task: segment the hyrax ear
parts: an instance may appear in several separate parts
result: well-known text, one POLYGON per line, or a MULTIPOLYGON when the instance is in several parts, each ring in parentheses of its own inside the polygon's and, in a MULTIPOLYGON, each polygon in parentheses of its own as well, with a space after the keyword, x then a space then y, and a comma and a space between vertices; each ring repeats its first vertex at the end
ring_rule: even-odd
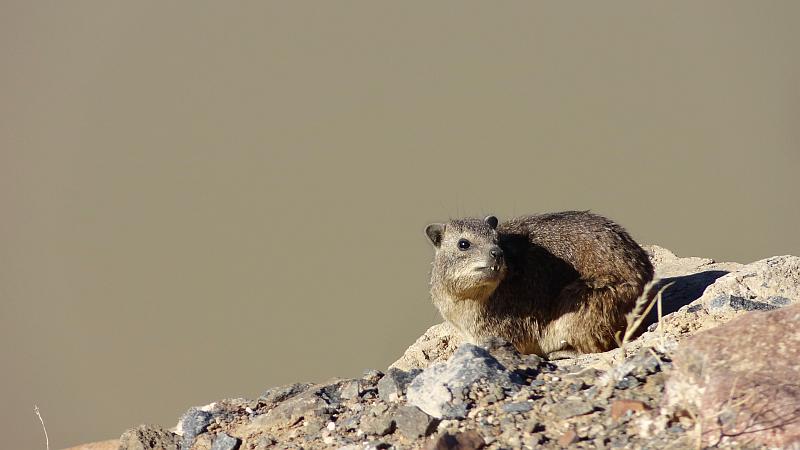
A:
POLYGON ((445 224, 439 223, 429 224, 425 229, 425 233, 433 245, 438 248, 440 245, 444 234, 445 228, 445 224))
POLYGON ((498 220, 495 216, 491 215, 485 217, 484 222, 492 229, 496 229, 498 224, 498 220))

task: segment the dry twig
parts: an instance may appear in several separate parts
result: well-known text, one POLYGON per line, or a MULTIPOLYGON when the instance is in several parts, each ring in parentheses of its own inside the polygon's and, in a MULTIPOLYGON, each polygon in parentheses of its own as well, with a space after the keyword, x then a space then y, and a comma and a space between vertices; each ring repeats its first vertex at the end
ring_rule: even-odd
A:
POLYGON ((657 281, 653 280, 645 286, 642 293, 635 303, 633 308, 626 316, 626 328, 624 334, 617 332, 615 336, 618 345, 622 350, 623 358, 625 354, 624 347, 639 328, 647 315, 648 315, 654 305, 658 302, 659 318, 659 328, 663 329, 661 322, 661 304, 663 292, 675 282, 669 283, 660 288, 656 295, 648 301, 649 293, 657 281))
POLYGON ((44 422, 37 405, 34 405, 34 411, 35 413, 39 419, 45 434, 46 442, 46 450, 49 450, 49 439, 46 428, 44 422))

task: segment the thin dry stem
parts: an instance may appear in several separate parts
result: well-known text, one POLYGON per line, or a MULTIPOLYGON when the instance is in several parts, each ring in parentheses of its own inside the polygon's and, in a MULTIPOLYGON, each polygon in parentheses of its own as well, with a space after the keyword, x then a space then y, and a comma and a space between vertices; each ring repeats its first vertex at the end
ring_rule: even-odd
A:
POLYGON ((664 327, 662 321, 663 316, 662 311, 662 297, 660 291, 657 297, 658 297, 657 303, 658 317, 658 323, 657 327, 659 334, 659 338, 660 344, 662 351, 664 350, 666 345, 665 338, 665 334, 664 327))
POLYGON ((37 416, 39 419, 45 434, 46 442, 46 450, 50 450, 49 443, 49 439, 45 425, 42 417, 39 410, 38 405, 34 405, 34 411, 37 416))
POLYGON ((624 333, 621 338, 619 331, 615 336, 618 345, 622 350, 624 356, 624 348, 638 329, 655 304, 658 303, 659 307, 659 328, 663 328, 661 322, 661 301, 663 292, 674 283, 669 283, 662 287, 653 298, 648 301, 648 294, 656 282, 655 280, 647 284, 639 298, 635 302, 634 307, 626 316, 626 328, 624 333))

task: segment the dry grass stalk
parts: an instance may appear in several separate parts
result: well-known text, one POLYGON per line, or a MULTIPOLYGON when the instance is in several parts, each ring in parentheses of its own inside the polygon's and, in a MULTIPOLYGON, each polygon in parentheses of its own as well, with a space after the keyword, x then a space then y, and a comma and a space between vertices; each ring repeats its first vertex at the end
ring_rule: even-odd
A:
POLYGON ((649 295, 651 290, 658 281, 654 280, 645 286, 642 293, 635 303, 634 307, 626 316, 626 328, 624 334, 618 332, 615 336, 618 345, 622 350, 623 359, 625 355, 624 347, 631 339, 653 307, 657 302, 659 311, 658 318, 658 327, 662 333, 662 340, 663 342, 662 310, 661 304, 663 292, 674 283, 669 283, 660 288, 656 295, 648 300, 649 295))
POLYGON ((45 434, 46 442, 46 450, 49 450, 49 439, 45 425, 42 417, 39 410, 38 405, 34 405, 34 411, 37 416, 39 419, 45 434))

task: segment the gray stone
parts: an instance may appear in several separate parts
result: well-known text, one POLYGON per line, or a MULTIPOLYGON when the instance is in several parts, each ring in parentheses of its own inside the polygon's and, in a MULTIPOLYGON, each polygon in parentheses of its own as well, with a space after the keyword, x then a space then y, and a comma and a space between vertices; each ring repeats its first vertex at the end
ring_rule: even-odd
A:
POLYGON ((215 438, 212 445, 211 450, 235 450, 239 448, 240 443, 238 439, 230 436, 224 433, 218 433, 215 438))
POLYGON ((395 422, 393 418, 388 415, 375 416, 367 415, 362 418, 359 428, 366 434, 371 435, 381 436, 392 433, 395 428, 395 422))
POLYGON ((254 450, 266 450, 278 442, 270 436, 264 436, 259 438, 257 442, 254 450))
POLYGON ((324 413, 320 414, 315 414, 310 417, 303 422, 303 430, 306 435, 315 435, 319 433, 323 429, 324 429, 331 420, 331 415, 324 413))
POLYGON ((755 311, 759 310, 763 311, 776 309, 789 303, 790 301, 783 297, 775 297, 777 296, 768 297, 762 301, 757 301, 734 295, 727 294, 715 297, 708 302, 707 307, 711 309, 729 308, 735 311, 755 311), (771 303, 775 300, 775 304, 771 303))
POLYGON ((577 400, 568 400, 554 405, 551 410, 555 415, 561 419, 565 419, 590 413, 594 411, 594 409, 592 405, 586 402, 577 400))
POLYGON ((196 408, 190 408, 182 417, 180 420, 180 427, 183 432, 182 446, 185 448, 190 448, 196 436, 204 432, 213 419, 213 413, 196 408))
POLYGON ((119 441, 119 450, 180 450, 180 437, 168 430, 155 426, 141 425, 133 429, 129 430, 122 434, 119 441))
POLYGON ((533 404, 530 402, 517 402, 513 403, 506 404, 502 406, 502 410, 507 413, 522 413, 527 412, 533 409, 533 404))
POLYGON ((409 439, 414 439, 426 436, 432 432, 436 427, 439 422, 418 408, 413 406, 403 406, 398 408, 394 416, 397 430, 401 435, 409 439))
POLYGON ((298 423, 303 419, 325 414, 329 414, 328 404, 312 390, 310 390, 293 397, 279 404, 267 413, 254 417, 250 422, 239 429, 238 434, 245 435, 265 430, 270 430, 292 426, 298 423))
POLYGON ((524 361, 530 367, 537 367, 542 360, 542 358, 535 355, 532 357, 522 356, 511 343, 502 338, 496 337, 490 337, 479 343, 480 347, 484 348, 505 367, 515 367, 519 365, 524 361))
POLYGON ((465 418, 468 408, 470 386, 479 380, 511 390, 518 390, 519 377, 507 371, 486 349, 470 344, 462 344, 446 362, 437 363, 427 368, 413 380, 408 389, 407 397, 409 402, 435 418, 465 418))
POLYGON ((742 300, 748 300, 774 306, 781 306, 800 301, 800 257, 794 256, 776 256, 748 264, 718 279, 706 289, 700 301, 706 305, 726 303, 725 298, 736 298, 732 301, 738 308, 746 310, 754 305, 742 300))
POLYGON ((341 417, 336 423, 337 428, 345 431, 353 431, 358 428, 359 418, 352 416, 351 417, 347 417, 343 419, 341 417))
POLYGON ((384 414, 389 408, 388 404, 378 402, 370 409, 370 413, 375 416, 384 414))
POLYGON ((297 395, 307 390, 307 389, 313 385, 306 383, 296 383, 287 385, 271 388, 266 391, 261 395, 260 399, 266 403, 279 403, 297 395))
POLYGON ((615 387, 622 390, 634 388, 641 384, 637 378, 633 376, 624 376, 616 383, 615 387))
POLYGON ((408 372, 395 368, 390 368, 377 384, 379 397, 386 402, 395 401, 404 394, 408 386, 411 382, 422 370, 414 369, 408 372))
POLYGON ((332 407, 336 407, 342 402, 342 389, 348 384, 352 382, 357 382, 357 380, 335 379, 316 386, 312 389, 314 393, 332 407))
POLYGON ((539 421, 534 418, 532 418, 523 423, 522 427, 522 431, 529 434, 536 432, 543 428, 539 421))
POLYGON ((358 398, 361 392, 360 387, 360 382, 357 380, 352 380, 343 384, 340 390, 340 398, 347 400, 354 400, 358 398))

